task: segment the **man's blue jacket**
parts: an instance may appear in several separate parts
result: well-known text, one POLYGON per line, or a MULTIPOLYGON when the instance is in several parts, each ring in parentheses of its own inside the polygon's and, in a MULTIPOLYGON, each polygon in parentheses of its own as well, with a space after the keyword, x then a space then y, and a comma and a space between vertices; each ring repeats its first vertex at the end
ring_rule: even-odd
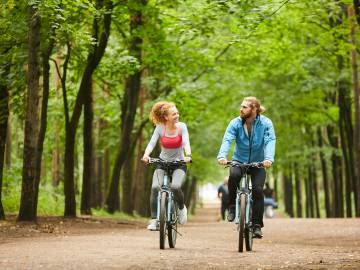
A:
POLYGON ((274 162, 275 148, 276 139, 272 121, 268 118, 262 115, 257 115, 252 125, 252 130, 250 138, 246 133, 243 126, 245 122, 242 118, 238 117, 232 120, 229 124, 224 135, 221 147, 217 157, 217 159, 226 158, 234 138, 236 143, 232 159, 243 163, 260 162, 267 160, 274 162))

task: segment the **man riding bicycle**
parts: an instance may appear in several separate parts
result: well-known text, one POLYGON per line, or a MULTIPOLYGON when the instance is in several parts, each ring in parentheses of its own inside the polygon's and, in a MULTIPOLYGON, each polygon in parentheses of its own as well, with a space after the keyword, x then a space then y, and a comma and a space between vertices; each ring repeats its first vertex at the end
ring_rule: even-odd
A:
MULTIPOLYGON (((240 108, 240 116, 232 120, 229 124, 224 135, 222 143, 217 157, 219 165, 227 165, 227 155, 234 139, 236 143, 232 159, 233 161, 241 163, 263 162, 264 167, 269 169, 274 161, 276 139, 273 125, 270 119, 260 114, 266 110, 261 106, 259 101, 254 97, 245 97, 240 108)), ((263 226, 264 201, 263 188, 266 176, 266 172, 264 168, 250 168, 246 173, 251 174, 253 206, 253 234, 255 238, 262 238, 263 235, 261 229, 263 226)), ((229 190, 228 222, 232 222, 235 218, 235 204, 237 187, 243 173, 239 167, 231 167, 228 186, 229 190)))

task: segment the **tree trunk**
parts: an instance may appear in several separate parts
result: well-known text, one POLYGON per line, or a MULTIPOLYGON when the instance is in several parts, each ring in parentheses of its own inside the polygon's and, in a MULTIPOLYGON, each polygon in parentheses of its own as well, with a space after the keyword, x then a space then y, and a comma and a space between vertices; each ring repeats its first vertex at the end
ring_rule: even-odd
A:
POLYGON ((122 192, 122 211, 128 214, 133 214, 134 204, 134 198, 132 195, 133 172, 133 153, 129 153, 129 157, 126 160, 124 164, 122 187, 123 187, 122 192))
POLYGON ((104 164, 103 177, 104 185, 102 197, 102 206, 106 205, 105 204, 105 199, 107 195, 109 187, 110 177, 110 158, 109 149, 106 148, 104 151, 104 164))
POLYGON ((36 216, 34 212, 35 200, 35 190, 37 163, 37 146, 39 135, 39 118, 38 114, 39 98, 39 87, 40 67, 39 63, 40 43, 40 18, 35 5, 33 5, 28 7, 29 32, 28 39, 29 44, 28 63, 28 80, 27 105, 25 115, 25 123, 24 146, 23 159, 22 186, 20 208, 18 218, 19 221, 36 221, 36 216))
MULTIPOLYGON (((348 7, 348 13, 350 21, 350 32, 351 42, 353 46, 351 50, 352 66, 353 82, 354 96, 355 118, 354 138, 353 139, 355 150, 355 164, 356 172, 355 170, 356 180, 356 190, 355 194, 360 194, 360 113, 359 94, 358 71, 357 58, 356 49, 355 26, 353 21, 354 15, 353 7, 350 4, 348 7)), ((360 200, 358 200, 356 210, 356 216, 360 218, 360 200)), ((357 10, 358 8, 358 3, 354 3, 357 4, 357 10)))
POLYGON ((55 143, 54 148, 52 152, 52 160, 51 169, 52 181, 52 185, 53 187, 57 187, 59 185, 60 179, 60 171, 59 167, 60 159, 60 140, 59 127, 57 123, 55 123, 55 143))
POLYGON ((334 187, 333 190, 333 212, 334 210, 333 216, 336 217, 342 217, 343 215, 343 193, 342 182, 341 157, 337 155, 338 147, 338 138, 334 133, 334 128, 328 125, 327 130, 327 131, 330 143, 333 148, 333 151, 331 156, 332 166, 332 174, 334 187))
MULTIPOLYGON (((76 217, 76 205, 74 181, 74 150, 76 130, 81 113, 85 95, 90 90, 91 86, 89 82, 92 80, 92 75, 103 57, 110 33, 111 18, 113 5, 112 6, 112 1, 103 0, 105 1, 99 1, 97 8, 101 9, 105 6, 108 11, 104 13, 103 24, 103 31, 99 34, 99 25, 100 18, 96 15, 93 22, 93 39, 99 41, 94 44, 88 55, 87 62, 76 99, 73 113, 70 122, 69 115, 67 112, 66 121, 66 131, 65 154, 65 164, 64 168, 65 172, 64 186, 65 200, 65 208, 64 215, 70 217, 76 217)), ((65 111, 68 112, 66 96, 66 91, 63 90, 64 93, 64 101, 65 111)), ((63 88, 64 90, 64 82, 63 84, 63 88)))
MULTIPOLYGON (((12 138, 13 134, 12 133, 12 117, 11 108, 9 104, 8 122, 7 127, 6 141, 5 146, 5 165, 6 170, 10 170, 11 166, 11 160, 12 142, 13 141, 12 138)), ((5 118, 5 114, 3 114, 4 116, 5 118)))
POLYGON ((35 184, 34 188, 35 190, 34 207, 33 209, 35 217, 37 214, 37 209, 38 199, 39 187, 41 176, 41 171, 43 147, 47 126, 47 115, 48 103, 50 87, 49 81, 50 71, 50 67, 49 60, 55 43, 54 39, 50 35, 49 39, 49 43, 47 47, 42 54, 43 76, 43 91, 41 111, 40 122, 40 127, 38 141, 37 145, 36 162, 36 169, 35 184))
POLYGON ((314 218, 315 214, 314 216, 314 197, 313 182, 313 178, 312 169, 310 165, 308 165, 308 191, 309 209, 309 213, 311 218, 314 218))
POLYGON ((305 210, 306 218, 312 217, 310 215, 310 196, 311 196, 309 188, 309 176, 305 177, 305 196, 306 194, 305 198, 305 202, 306 208, 305 210))
MULTIPOLYGON (((5 220, 5 215, 2 203, 2 195, 3 175, 4 165, 6 164, 5 159, 5 154, 6 152, 5 147, 8 133, 7 131, 9 127, 7 125, 11 123, 8 121, 9 113, 9 94, 7 85, 0 83, 0 220, 5 220)), ((2 67, 4 72, 1 76, 6 79, 10 71, 10 66, 8 65, 2 67)))
MULTIPOLYGON (((144 177, 145 168, 144 163, 140 160, 142 156, 143 152, 144 140, 142 132, 140 132, 139 137, 137 141, 137 147, 135 161, 135 175, 133 183, 132 192, 132 196, 134 199, 134 203, 133 207, 136 213, 140 213, 144 207, 143 202, 147 200, 144 200, 146 181, 144 177)), ((144 87, 141 87, 139 95, 140 101, 140 113, 139 111, 140 120, 142 121, 144 117, 145 92, 144 87)))
POLYGON ((286 171, 283 176, 284 190, 284 198, 285 210, 287 214, 291 217, 294 217, 293 204, 293 197, 292 180, 291 173, 286 171))
POLYGON ((326 217, 330 217, 331 214, 330 209, 330 202, 329 183, 328 174, 327 170, 327 166, 323 148, 323 140, 320 126, 317 130, 318 140, 318 145, 320 149, 319 155, 320 157, 321 167, 323 180, 323 184, 325 201, 325 207, 326 217))
MULTIPOLYGON (((311 165, 312 182, 313 184, 312 191, 313 189, 314 196, 315 210, 316 218, 320 218, 320 212, 318 191, 317 184, 317 178, 316 169, 314 165, 311 165)), ((315 163, 315 160, 314 161, 315 163)))
POLYGON ((295 181, 296 199, 296 207, 297 217, 300 218, 302 217, 302 199, 301 186, 299 174, 299 169, 297 164, 295 164, 294 167, 295 181))
MULTIPOLYGON (((119 192, 119 181, 122 167, 129 154, 130 150, 135 142, 133 143, 131 134, 133 129, 141 84, 141 78, 142 72, 139 70, 128 77, 125 83, 125 88, 124 95, 121 106, 121 140, 112 175, 109 192, 107 199, 107 209, 110 214, 120 209, 119 201, 120 203, 119 192)), ((137 9, 131 9, 130 24, 130 30, 132 37, 129 48, 129 54, 135 57, 141 64, 141 52, 142 38, 138 37, 138 32, 142 25, 142 9, 147 4, 147 0, 139 0, 138 3, 137 9)), ((128 187, 123 187, 124 190, 128 190, 128 187)), ((131 183, 125 183, 126 185, 131 183)))
POLYGON ((88 90, 84 93, 84 118, 83 139, 84 143, 83 162, 83 179, 82 183, 81 204, 81 214, 86 215, 91 215, 91 188, 93 180, 93 170, 94 166, 93 161, 93 120, 92 87, 92 83, 93 82, 89 81, 89 86, 88 90))

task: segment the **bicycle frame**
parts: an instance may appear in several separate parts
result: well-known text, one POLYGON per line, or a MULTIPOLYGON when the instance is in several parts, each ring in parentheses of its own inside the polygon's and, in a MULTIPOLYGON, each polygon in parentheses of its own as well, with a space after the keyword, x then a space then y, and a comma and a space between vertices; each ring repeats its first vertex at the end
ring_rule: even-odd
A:
POLYGON ((237 188, 236 200, 235 217, 235 223, 238 224, 240 219, 240 208, 239 210, 240 202, 240 196, 241 194, 245 194, 246 200, 246 209, 245 224, 247 224, 247 226, 251 226, 251 220, 250 213, 251 209, 250 209, 252 202, 251 194, 252 190, 252 185, 250 180, 249 182, 249 177, 246 173, 241 177, 240 184, 239 182, 240 187, 237 188))
POLYGON ((158 193, 157 202, 157 220, 160 221, 160 210, 161 196, 163 192, 167 193, 167 199, 168 197, 167 206, 167 223, 172 223, 176 221, 176 217, 173 221, 172 209, 174 202, 174 195, 170 188, 171 176, 168 175, 168 171, 166 169, 164 175, 163 183, 158 193))

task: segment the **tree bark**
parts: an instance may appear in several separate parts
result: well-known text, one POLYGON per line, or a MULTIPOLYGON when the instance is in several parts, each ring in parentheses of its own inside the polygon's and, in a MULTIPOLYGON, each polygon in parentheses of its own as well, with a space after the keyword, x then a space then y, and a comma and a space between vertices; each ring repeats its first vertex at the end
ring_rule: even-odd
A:
POLYGON ((28 7, 29 32, 28 41, 29 46, 28 57, 28 78, 27 105, 25 115, 25 123, 24 146, 22 180, 22 186, 20 208, 18 218, 19 221, 36 221, 36 216, 34 212, 35 201, 35 190, 37 163, 37 147, 39 135, 39 118, 38 114, 39 98, 39 87, 40 67, 39 63, 40 43, 40 18, 35 5, 33 5, 28 7))
MULTIPOLYGON (((354 193, 360 194, 360 113, 359 94, 358 71, 357 58, 356 49, 355 26, 353 21, 354 15, 353 7, 350 4, 348 7, 348 14, 350 22, 350 32, 351 42, 353 46, 351 50, 352 68, 352 74, 354 94, 355 119, 354 137, 353 139, 355 150, 355 164, 356 172, 355 170, 356 180, 356 187, 357 192, 354 193)), ((360 218, 360 199, 357 202, 356 216, 360 218)), ((355 3, 357 8, 357 12, 359 7, 359 3, 355 3)), ((356 17, 359 18, 359 16, 356 17)))
POLYGON ((300 178, 299 173, 299 169, 297 164, 295 164, 294 167, 295 181, 296 199, 296 209, 297 217, 300 218, 302 217, 302 196, 300 178))
MULTIPOLYGON (((108 197, 107 198, 107 209, 109 213, 114 213, 115 211, 120 209, 119 186, 119 181, 122 167, 129 155, 130 150, 134 145, 131 134, 134 126, 135 118, 141 84, 142 71, 138 70, 134 74, 129 76, 126 81, 124 95, 121 106, 121 140, 115 163, 113 170, 108 197)), ((141 64, 141 52, 142 38, 138 36, 138 31, 141 27, 143 23, 142 20, 142 8, 147 4, 147 0, 138 0, 136 8, 138 9, 131 9, 130 24, 130 30, 132 38, 129 48, 129 54, 135 57, 141 64)), ((128 190, 128 187, 123 186, 123 190, 128 190)), ((125 185, 131 184, 126 181, 125 185)))
POLYGON ((336 217, 343 217, 343 197, 342 176, 342 172, 341 165, 342 161, 340 156, 338 156, 337 152, 339 147, 338 144, 338 137, 333 133, 335 132, 333 127, 328 125, 327 130, 328 136, 330 144, 333 148, 333 151, 331 155, 332 170, 333 186, 334 184, 333 193, 333 216, 336 217))
POLYGON ((33 209, 35 217, 37 214, 37 209, 38 199, 39 187, 41 176, 42 159, 43 147, 47 126, 47 115, 48 103, 50 87, 49 81, 50 73, 50 65, 49 61, 55 42, 55 40, 50 35, 48 45, 46 49, 42 53, 43 77, 43 92, 41 109, 39 137, 38 136, 36 159, 36 164, 35 187, 34 185, 35 192, 34 205, 33 209))
MULTIPOLYGON (((98 2, 97 8, 101 9, 104 5, 108 11, 104 13, 103 24, 103 28, 101 34, 99 34, 99 19, 96 14, 93 23, 93 39, 98 41, 98 43, 95 42, 88 55, 87 62, 76 99, 71 121, 68 113, 65 115, 66 123, 65 161, 64 167, 65 173, 64 182, 65 204, 65 208, 64 215, 70 217, 76 217, 76 204, 74 178, 74 149, 76 132, 84 101, 84 95, 90 90, 91 86, 89 82, 92 80, 93 73, 97 67, 101 60, 105 51, 110 33, 111 18, 113 5, 112 1, 106 0, 98 2)), ((63 87, 65 111, 68 112, 65 87, 62 82, 63 87)))
POLYGON ((287 214, 291 217, 294 217, 293 204, 293 197, 292 180, 291 173, 287 171, 285 171, 283 176, 284 192, 284 198, 285 210, 287 214))
MULTIPOLYGON (((9 120, 8 122, 9 114, 9 97, 8 86, 0 83, 0 220, 5 220, 5 215, 2 203, 2 197, 3 175, 3 171, 6 163, 5 160, 5 155, 6 149, 5 151, 7 137, 8 133, 8 128, 9 120)), ((10 71, 10 67, 11 66, 7 65, 2 67, 4 72, 2 75, 2 77, 6 78, 10 71)))
POLYGON ((320 127, 317 129, 318 137, 318 145, 320 149, 319 155, 320 155, 321 168, 322 172, 323 182, 324 193, 325 201, 325 207, 326 217, 330 217, 331 216, 330 205, 330 201, 329 182, 327 169, 327 165, 325 157, 323 150, 323 142, 322 133, 320 127))
POLYGON ((93 116, 92 93, 92 83, 93 82, 89 81, 89 89, 85 92, 84 97, 84 118, 83 139, 84 143, 83 162, 83 179, 82 183, 81 204, 81 214, 86 215, 91 215, 91 189, 92 183, 95 178, 93 178, 94 167, 93 160, 93 116))
POLYGON ((128 214, 133 214, 134 204, 134 198, 132 195, 133 172, 133 159, 134 153, 129 152, 129 156, 126 160, 124 164, 123 177, 122 181, 123 179, 122 200, 122 211, 128 214))

